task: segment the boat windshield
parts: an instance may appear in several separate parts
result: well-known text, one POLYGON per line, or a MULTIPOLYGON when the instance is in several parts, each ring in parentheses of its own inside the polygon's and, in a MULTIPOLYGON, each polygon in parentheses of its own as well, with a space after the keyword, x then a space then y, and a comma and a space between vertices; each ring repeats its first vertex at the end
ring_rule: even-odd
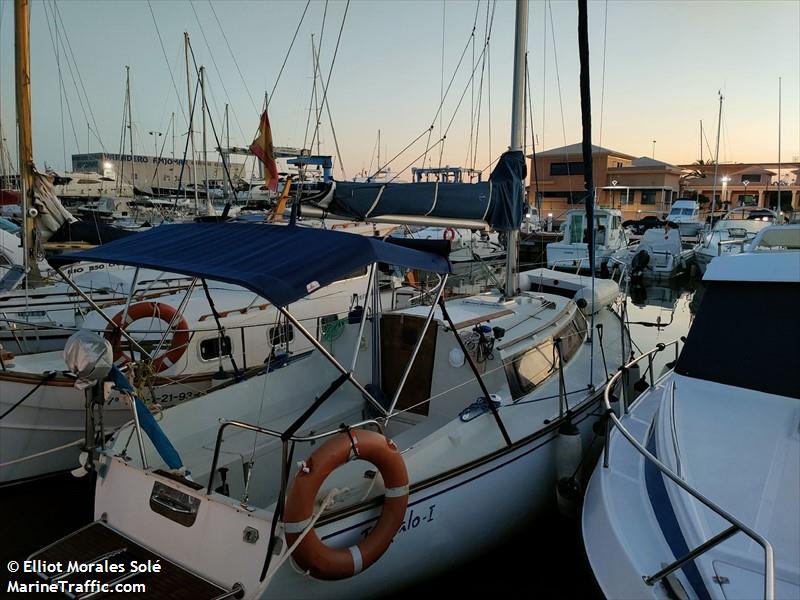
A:
POLYGON ((800 362, 800 320, 796 316, 796 309, 800 302, 800 282, 711 282, 706 289, 697 315, 675 368, 678 374, 762 392, 800 399, 800 384, 797 378, 797 366, 800 362))

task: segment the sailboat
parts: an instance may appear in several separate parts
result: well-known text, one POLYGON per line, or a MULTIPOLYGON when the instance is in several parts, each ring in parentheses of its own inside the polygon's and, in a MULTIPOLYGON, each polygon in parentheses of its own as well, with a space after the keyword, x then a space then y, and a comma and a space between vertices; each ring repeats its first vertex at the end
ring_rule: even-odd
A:
MULTIPOLYGON (((69 551, 73 560, 89 563, 109 554, 122 561, 132 556, 157 560, 167 572, 126 574, 125 581, 157 586, 168 579, 171 597, 375 597, 465 561, 505 539, 555 498, 557 478, 573 483, 598 420, 599 388, 631 352, 624 323, 608 302, 599 302, 589 281, 578 300, 537 290, 537 280, 514 269, 519 225, 523 214, 525 165, 522 147, 527 0, 516 1, 515 72, 511 143, 492 175, 492 189, 481 209, 489 226, 508 232, 510 257, 505 289, 445 302, 443 294, 451 268, 446 250, 428 241, 384 241, 337 231, 268 225, 250 227, 232 223, 177 225, 167 234, 157 228, 142 235, 138 245, 129 240, 62 257, 62 262, 91 259, 145 266, 238 284, 266 297, 316 351, 164 412, 159 423, 140 426, 136 416, 107 443, 91 448, 89 466, 96 469, 95 522, 33 555, 34 559, 51 560, 69 551), (358 267, 369 269, 372 295, 381 264, 433 273, 441 277, 431 305, 384 313, 376 296, 358 320, 348 324, 333 348, 320 343, 285 307, 358 267), (279 260, 263 261, 254 249, 282 249, 279 260), (214 229, 218 244, 197 246, 214 229), (236 261, 231 261, 232 245, 222 241, 236 239, 236 261)), ((115 383, 135 402, 135 392, 112 371, 115 383)), ((120 574, 105 574, 105 583, 120 582, 120 574)))

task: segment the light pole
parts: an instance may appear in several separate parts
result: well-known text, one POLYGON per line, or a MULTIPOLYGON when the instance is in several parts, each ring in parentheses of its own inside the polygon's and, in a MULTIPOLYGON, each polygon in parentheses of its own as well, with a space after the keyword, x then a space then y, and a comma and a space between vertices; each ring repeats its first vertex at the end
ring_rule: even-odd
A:
POLYGON ((745 189, 744 197, 748 198, 747 193, 747 188, 750 182, 749 180, 745 179, 741 181, 745 189))
POLYGON ((655 154, 656 140, 654 140, 652 141, 653 145, 652 158, 655 159, 655 154))
POLYGON ((157 141, 158 137, 162 136, 162 132, 156 131, 148 131, 149 135, 153 136, 154 146, 154 157, 158 159, 157 141))
MULTIPOLYGON (((611 182, 613 188, 614 188, 613 192, 612 197, 615 196, 616 188, 618 181, 615 179, 614 178, 611 182)), ((622 204, 621 197, 620 198, 620 209, 622 208, 622 204)), ((613 207, 613 199, 612 201, 612 209, 613 207)))
POLYGON ((727 198, 727 185, 731 180, 729 176, 724 176, 721 178, 722 186, 721 199, 721 203, 723 203, 723 208, 727 198))

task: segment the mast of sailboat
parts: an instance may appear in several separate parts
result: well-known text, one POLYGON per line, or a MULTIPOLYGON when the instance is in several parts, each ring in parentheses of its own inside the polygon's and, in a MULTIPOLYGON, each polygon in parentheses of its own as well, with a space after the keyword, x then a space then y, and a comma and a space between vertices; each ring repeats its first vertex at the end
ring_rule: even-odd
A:
POLYGON ((34 233, 36 212, 33 206, 33 188, 34 170, 31 123, 32 116, 31 107, 31 93, 29 27, 30 5, 28 0, 15 0, 15 67, 16 101, 18 132, 18 150, 20 185, 23 221, 23 240, 24 269, 27 274, 26 282, 41 279, 34 251, 34 233))
POLYGON ((701 118, 700 123, 700 163, 702 166, 703 162, 703 123, 701 118))
POLYGON ((188 32, 184 32, 184 43, 187 90, 187 98, 189 113, 188 133, 190 142, 191 154, 191 166, 192 180, 194 191, 194 196, 195 214, 198 210, 198 194, 196 174, 195 151, 193 132, 193 121, 192 96, 190 82, 189 57, 189 36, 188 32))
POLYGON ((136 184, 135 165, 133 141, 133 126, 130 89, 130 67, 126 65, 126 91, 128 111, 129 146, 130 147, 131 165, 131 180, 135 196, 136 184))
MULTIPOLYGON (((523 151, 525 120, 524 116, 525 104, 525 66, 527 46, 528 6, 528 0, 516 0, 516 20, 514 50, 514 64, 512 98, 511 132, 510 151, 523 151)), ((505 296, 509 298, 515 295, 518 285, 517 279, 519 230, 514 228, 508 232, 507 241, 505 296)), ((521 193, 525 193, 524 181, 521 193)))
POLYGON ((199 69, 201 96, 202 120, 202 151, 203 161, 204 183, 204 187, 206 195, 206 203, 208 208, 210 209, 210 201, 209 188, 208 169, 207 146, 206 121, 206 107, 205 84, 205 67, 201 65, 199 69))
MULTIPOLYGON (((716 207, 716 195, 719 159, 719 152, 721 128, 721 121, 723 96, 719 90, 719 101, 718 126, 715 153, 715 164, 712 193, 712 203, 710 219, 710 224, 713 229, 714 215, 716 207)), ((721 199, 722 202, 725 199, 721 199)))
MULTIPOLYGON (((223 163, 223 170, 225 170, 228 154, 230 147, 230 134, 229 125, 228 102, 225 105, 225 121, 226 143, 226 151, 220 153, 221 159, 223 163)), ((223 177, 223 192, 226 199, 229 195, 229 184, 228 177, 223 177)))
POLYGON ((781 198, 781 173, 782 169, 781 160, 781 109, 782 91, 781 87, 783 78, 779 77, 778 84, 778 146, 777 185, 778 191, 777 195, 776 212, 778 216, 778 222, 780 222, 781 209, 782 205, 781 198))

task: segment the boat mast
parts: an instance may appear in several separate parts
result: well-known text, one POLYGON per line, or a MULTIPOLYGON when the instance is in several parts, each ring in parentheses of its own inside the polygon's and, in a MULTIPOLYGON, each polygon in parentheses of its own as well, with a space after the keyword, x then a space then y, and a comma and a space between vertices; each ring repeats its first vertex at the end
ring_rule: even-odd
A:
POLYGON ((200 74, 201 101, 202 115, 202 148, 204 175, 204 187, 206 194, 206 198, 207 202, 210 201, 209 192, 208 166, 207 163, 207 145, 206 122, 205 83, 205 67, 201 65, 199 70, 200 74))
MULTIPOLYGON (((523 151, 525 96, 525 72, 527 45, 528 7, 528 0, 516 0, 516 21, 514 51, 514 65, 512 99, 511 132, 510 151, 523 151)), ((505 296, 510 298, 515 295, 517 288, 517 273, 519 230, 514 229, 508 232, 507 241, 507 254, 505 296)), ((523 194, 525 188, 523 183, 523 194)))
POLYGON ((29 34, 30 0, 15 0, 15 61, 16 105, 17 113, 19 174, 23 220, 23 245, 24 267, 28 281, 40 280, 41 276, 34 251, 35 210, 33 206, 33 188, 34 170, 31 123, 32 116, 31 105, 31 88, 29 34))
MULTIPOLYGON (((230 147, 229 115, 228 110, 229 105, 226 102, 225 107, 225 121, 226 143, 226 148, 225 152, 220 151, 220 155, 223 165, 223 173, 226 169, 225 168, 227 162, 227 158, 230 147)), ((229 178, 223 175, 223 192, 225 197, 227 198, 230 192, 229 187, 229 178)))
POLYGON ((720 144, 721 122, 722 108, 723 96, 719 90, 719 93, 718 129, 717 134, 715 154, 715 164, 712 193, 712 203, 710 221, 711 228, 713 228, 714 222, 714 215, 716 207, 716 197, 717 181, 719 161, 719 148, 720 144))
POLYGON ((778 145, 777 186, 778 190, 776 208, 776 213, 778 217, 778 223, 780 223, 781 207, 782 206, 781 199, 781 173, 782 169, 781 160, 781 108, 782 92, 781 88, 782 84, 782 78, 779 76, 778 95, 778 145))
POLYGON ((703 127, 702 118, 700 121, 700 163, 702 166, 703 162, 703 127))
POLYGON ((129 76, 130 67, 126 65, 126 91, 128 110, 129 143, 131 159, 131 178, 133 191, 135 197, 136 187, 135 164, 133 141, 133 126, 131 102, 130 87, 130 74, 129 76))
POLYGON ((189 129, 188 134, 190 139, 192 172, 192 181, 194 190, 195 210, 196 214, 198 210, 198 193, 196 176, 195 149, 193 133, 193 120, 192 97, 190 83, 189 58, 189 36, 188 32, 184 32, 184 41, 185 59, 187 86, 187 96, 189 120, 189 129))

